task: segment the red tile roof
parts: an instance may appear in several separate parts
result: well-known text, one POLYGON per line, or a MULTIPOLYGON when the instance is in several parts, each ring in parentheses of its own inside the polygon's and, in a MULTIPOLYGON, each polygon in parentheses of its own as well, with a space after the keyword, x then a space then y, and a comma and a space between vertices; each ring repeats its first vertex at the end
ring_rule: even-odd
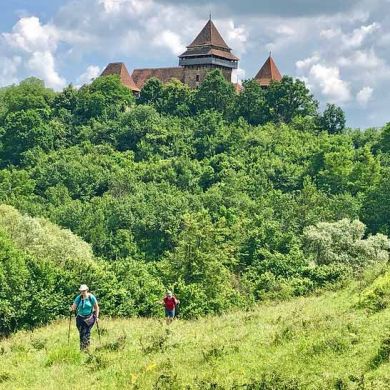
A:
POLYGON ((130 75, 124 63, 110 63, 104 70, 101 75, 102 76, 115 75, 119 75, 121 81, 123 85, 124 85, 130 89, 134 92, 139 92, 140 90, 130 75))
POLYGON ((186 51, 186 52, 179 56, 180 58, 185 57, 209 56, 214 56, 219 57, 230 60, 237 61, 240 59, 234 55, 229 51, 221 50, 213 48, 209 46, 204 46, 206 47, 191 48, 186 51))
POLYGON ((215 26, 211 19, 210 19, 192 43, 188 46, 186 51, 178 57, 181 58, 192 57, 215 56, 232 61, 238 61, 239 59, 231 53, 231 50, 223 39, 219 32, 215 26))
POLYGON ((174 78, 180 80, 178 81, 184 82, 184 67, 174 67, 170 68, 159 68, 139 69, 135 69, 132 74, 132 77, 138 88, 141 90, 147 80, 153 77, 157 78, 164 83, 169 81, 174 78))
POLYGON ((279 71, 274 61, 270 55, 262 67, 256 75, 255 78, 259 83, 262 86, 269 86, 272 80, 273 81, 279 81, 283 78, 279 71))
POLYGON ((223 39, 219 32, 215 26, 211 19, 210 19, 195 39, 187 48, 191 48, 199 46, 210 45, 226 49, 230 51, 231 50, 223 39))

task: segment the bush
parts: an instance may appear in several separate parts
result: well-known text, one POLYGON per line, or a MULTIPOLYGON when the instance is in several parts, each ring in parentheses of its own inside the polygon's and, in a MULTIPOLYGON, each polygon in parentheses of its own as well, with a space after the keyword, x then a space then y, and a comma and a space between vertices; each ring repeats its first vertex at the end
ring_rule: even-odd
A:
POLYGON ((339 221, 330 223, 326 222, 321 222, 316 225, 305 228, 303 233, 305 244, 306 253, 312 257, 316 264, 320 265, 325 264, 339 263, 348 265, 355 269, 358 269, 377 262, 387 262, 389 255, 390 242, 387 237, 381 234, 370 236, 366 239, 363 238, 365 231, 365 225, 361 222, 357 220, 351 221, 347 219, 343 219, 339 221))
POLYGON ((308 277, 312 282, 314 288, 320 288, 345 282, 351 278, 352 276, 351 268, 348 265, 337 263, 333 264, 326 264, 307 268, 303 273, 303 275, 308 277))
POLYGON ((74 262, 83 261, 84 263, 92 260, 93 256, 91 246, 85 242, 68 230, 62 229, 47 220, 40 218, 33 218, 27 215, 23 215, 14 208, 7 205, 0 205, 0 227, 20 249, 24 250, 39 259, 50 259, 59 265, 65 265, 69 261, 74 262))
POLYGON ((381 276, 370 286, 363 291, 361 298, 361 306, 366 308, 372 311, 377 311, 382 310, 390 306, 390 272, 387 272, 385 275, 381 276))
POLYGON ((113 307, 114 314, 118 316, 148 316, 157 315, 162 312, 160 306, 156 304, 161 300, 164 293, 164 286, 161 281, 156 275, 156 271, 153 263, 146 263, 144 262, 128 259, 119 261, 113 263, 111 269, 118 279, 120 287, 116 289, 114 298, 117 303, 116 309, 113 307))

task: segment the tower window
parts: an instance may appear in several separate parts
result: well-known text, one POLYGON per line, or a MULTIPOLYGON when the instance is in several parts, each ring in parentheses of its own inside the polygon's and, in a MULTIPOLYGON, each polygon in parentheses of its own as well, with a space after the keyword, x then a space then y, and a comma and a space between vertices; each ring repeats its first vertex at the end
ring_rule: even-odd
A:
POLYGON ((200 80, 200 76, 198 73, 196 76, 196 82, 199 82, 200 80))

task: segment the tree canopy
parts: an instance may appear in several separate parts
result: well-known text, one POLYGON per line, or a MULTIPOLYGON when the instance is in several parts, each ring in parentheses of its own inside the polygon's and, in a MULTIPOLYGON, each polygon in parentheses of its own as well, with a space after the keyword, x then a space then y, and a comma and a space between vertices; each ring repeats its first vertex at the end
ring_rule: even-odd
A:
POLYGON ((219 71, 210 72, 198 89, 192 90, 175 79, 164 84, 153 78, 147 82, 138 99, 114 76, 100 78, 79 89, 70 86, 58 93, 46 88, 40 80, 30 79, 0 91, 0 204, 0 281, 0 319, 0 333, 48 321, 62 312, 81 278, 94 287, 107 313, 125 315, 153 315, 157 313, 154 303, 165 287, 173 288, 185 303, 182 314, 187 317, 222 312, 234 306, 245 306, 262 299, 306 294, 329 285, 337 285, 374 263, 381 263, 387 250, 390 227, 389 169, 390 165, 389 126, 364 132, 345 129, 344 112, 331 104, 320 114, 317 102, 303 82, 286 77, 263 90, 254 80, 245 81, 243 93, 238 94, 219 71), (11 289, 21 283, 36 294, 34 317, 28 322, 25 316, 30 307, 19 307, 12 299, 11 289), (42 286, 47 286, 61 303, 48 317, 42 314, 47 308, 42 286), (73 263, 79 259, 88 260, 88 272, 81 273, 73 263), (113 297, 109 285, 113 279, 118 285, 117 296, 113 297), (19 318, 12 310, 17 307, 19 318))

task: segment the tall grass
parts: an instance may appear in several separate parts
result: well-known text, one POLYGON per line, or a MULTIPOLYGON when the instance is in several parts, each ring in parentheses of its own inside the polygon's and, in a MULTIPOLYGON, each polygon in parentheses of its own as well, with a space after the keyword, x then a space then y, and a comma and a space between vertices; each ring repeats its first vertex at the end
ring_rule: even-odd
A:
POLYGON ((93 344, 89 354, 79 353, 77 331, 73 325, 69 347, 67 343, 67 322, 61 321, 32 332, 22 332, 0 342, 0 389, 161 389, 353 389, 390 389, 389 341, 390 311, 386 309, 375 313, 360 308, 358 291, 351 288, 338 292, 329 292, 317 297, 300 298, 280 303, 267 303, 247 312, 235 312, 219 317, 209 317, 193 321, 176 320, 168 329, 162 320, 152 319, 102 319, 100 324, 102 336, 100 344, 95 327, 93 334, 93 344))

